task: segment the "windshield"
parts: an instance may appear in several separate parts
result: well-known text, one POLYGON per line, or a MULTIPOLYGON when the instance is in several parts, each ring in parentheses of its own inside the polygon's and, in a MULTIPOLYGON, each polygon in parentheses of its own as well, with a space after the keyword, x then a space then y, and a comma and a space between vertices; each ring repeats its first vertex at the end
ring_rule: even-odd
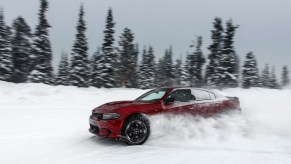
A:
POLYGON ((137 100, 151 102, 156 102, 158 101, 167 93, 168 89, 163 88, 161 89, 155 89, 148 92, 142 95, 135 100, 137 100))

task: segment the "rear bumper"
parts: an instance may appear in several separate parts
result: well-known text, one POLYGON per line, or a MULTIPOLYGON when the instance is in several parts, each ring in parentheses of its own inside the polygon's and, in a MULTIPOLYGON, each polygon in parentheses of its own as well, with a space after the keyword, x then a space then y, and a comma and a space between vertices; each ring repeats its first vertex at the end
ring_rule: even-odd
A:
POLYGON ((96 120, 96 117, 94 120, 92 116, 90 116, 89 121, 90 127, 89 132, 96 135, 103 137, 114 138, 120 138, 121 136, 121 130, 123 121, 117 120, 96 120))

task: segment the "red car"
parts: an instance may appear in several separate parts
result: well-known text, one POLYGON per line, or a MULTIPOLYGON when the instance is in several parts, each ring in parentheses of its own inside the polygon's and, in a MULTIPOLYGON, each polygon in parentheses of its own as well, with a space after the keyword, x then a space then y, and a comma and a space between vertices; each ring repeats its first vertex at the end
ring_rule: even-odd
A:
POLYGON ((104 104, 92 110, 92 114, 89 119, 90 127, 90 132, 99 136, 111 138, 121 138, 126 143, 130 145, 139 145, 144 143, 148 138, 150 134, 150 122, 147 116, 159 114, 184 114, 196 116, 197 115, 208 117, 218 113, 230 110, 240 110, 240 105, 237 97, 226 97, 216 92, 209 90, 197 88, 181 87, 175 87, 173 88, 162 88, 154 89, 142 95, 136 99, 131 101, 117 101, 104 104))

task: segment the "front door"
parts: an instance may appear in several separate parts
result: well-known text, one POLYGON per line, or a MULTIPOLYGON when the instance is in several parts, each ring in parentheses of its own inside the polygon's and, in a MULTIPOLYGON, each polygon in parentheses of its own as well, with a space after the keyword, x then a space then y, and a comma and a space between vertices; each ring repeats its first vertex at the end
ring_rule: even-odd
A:
POLYGON ((175 114, 173 115, 182 114, 189 114, 192 107, 193 109, 194 107, 194 97, 191 91, 191 89, 177 89, 173 91, 172 92, 166 99, 169 98, 173 98, 174 100, 174 102, 163 102, 162 105, 163 110, 162 113, 165 114, 175 114))

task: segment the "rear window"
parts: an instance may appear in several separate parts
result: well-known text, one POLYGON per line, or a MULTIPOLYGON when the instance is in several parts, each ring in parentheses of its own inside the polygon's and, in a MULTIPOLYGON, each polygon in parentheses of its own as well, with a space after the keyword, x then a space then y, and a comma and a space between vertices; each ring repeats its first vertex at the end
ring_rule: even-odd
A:
POLYGON ((207 91, 201 90, 194 90, 194 93, 196 100, 208 100, 215 99, 215 95, 207 91))
POLYGON ((210 92, 209 91, 210 97, 211 99, 215 99, 216 98, 214 94, 210 92))

